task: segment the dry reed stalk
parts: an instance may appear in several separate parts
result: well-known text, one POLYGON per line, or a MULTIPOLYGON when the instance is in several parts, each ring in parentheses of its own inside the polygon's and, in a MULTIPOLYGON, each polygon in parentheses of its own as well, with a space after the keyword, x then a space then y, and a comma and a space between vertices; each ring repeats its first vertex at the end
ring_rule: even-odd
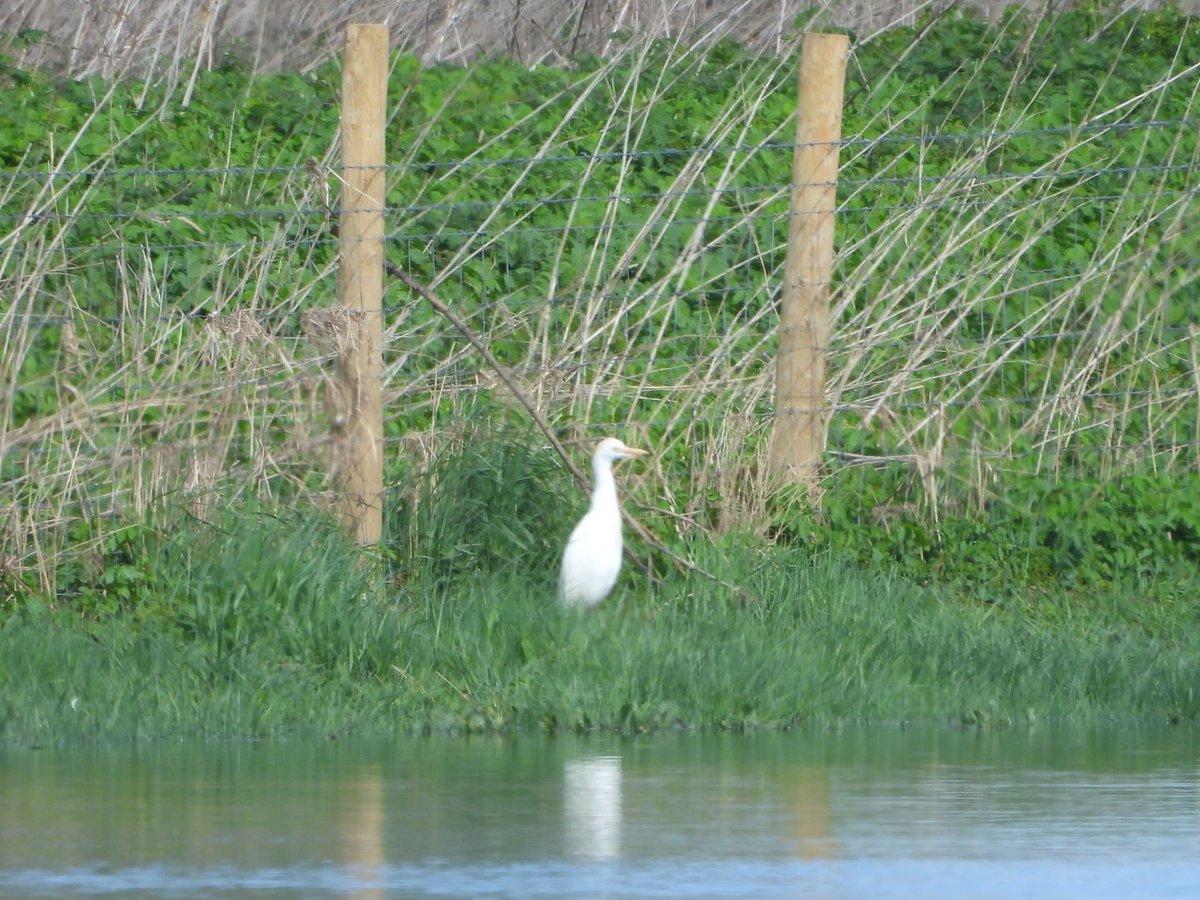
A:
MULTIPOLYGON (((0 420, 0 449, 8 462, 24 452, 26 463, 7 484, 24 516, 9 523, 6 543, 32 559, 43 589, 53 594, 59 560, 97 548, 121 517, 157 504, 174 492, 192 496, 200 514, 215 492, 268 489, 278 474, 305 480, 304 470, 313 470, 312 439, 303 439, 294 427, 311 409, 313 370, 322 360, 295 340, 282 341, 263 323, 283 323, 285 310, 261 290, 284 259, 272 248, 239 268, 229 257, 213 261, 215 293, 207 299, 215 312, 204 320, 173 313, 164 298, 159 269, 148 246, 139 254, 118 254, 111 265, 120 314, 109 322, 92 317, 89 302, 75 296, 69 268, 62 265, 69 215, 26 218, 3 244, 4 270, 20 295, 3 308, 4 373, 21 390, 56 394, 54 413, 17 422, 7 405, 0 420), (58 345, 63 362, 43 385, 18 380, 31 353, 40 346, 47 313, 64 322, 58 345), (43 287, 51 278, 64 283, 53 295, 43 287), (221 314, 233 295, 244 305, 221 314)), ((57 209, 66 189, 47 178, 32 208, 57 209)))
MULTIPOLYGON (((258 71, 309 70, 340 53, 345 25, 351 22, 387 22, 391 27, 393 42, 426 60, 461 63, 508 53, 527 64, 563 65, 583 54, 621 55, 628 45, 620 39, 626 31, 652 38, 674 37, 688 50, 701 49, 729 37, 761 54, 786 55, 794 37, 796 17, 810 13, 809 27, 846 27, 866 37, 898 24, 910 24, 921 11, 940 6, 931 0, 826 0, 815 7, 804 0, 670 0, 441 0, 424 4, 399 0, 274 0, 112 0, 103 4, 81 0, 10 0, 0 11, 0 34, 35 28, 48 32, 46 38, 18 56, 24 63, 51 66, 77 77, 98 74, 108 78, 125 71, 167 82, 189 95, 198 71, 213 68, 230 55, 258 71)), ((1002 7, 998 0, 970 0, 969 6, 995 13, 1002 7)))

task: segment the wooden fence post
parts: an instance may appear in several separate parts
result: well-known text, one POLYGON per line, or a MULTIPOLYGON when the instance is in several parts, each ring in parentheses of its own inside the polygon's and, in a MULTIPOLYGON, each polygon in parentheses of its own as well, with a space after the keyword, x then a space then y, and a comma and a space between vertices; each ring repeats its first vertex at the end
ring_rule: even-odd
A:
POLYGON ((384 135, 386 116, 389 33, 387 26, 351 24, 347 27, 343 80, 341 130, 343 166, 339 231, 339 302, 345 313, 345 338, 339 362, 342 395, 346 402, 342 451, 339 461, 344 525, 361 544, 378 543, 382 529, 383 493, 383 433, 381 379, 385 156, 384 135))
POLYGON ((803 484, 814 507, 820 505, 819 478, 826 428, 825 389, 825 355, 828 347, 830 282, 834 256, 834 233, 838 163, 848 39, 845 35, 807 33, 803 38, 798 78, 796 135, 792 174, 791 204, 778 337, 774 431, 772 436, 771 466, 777 482, 803 484))

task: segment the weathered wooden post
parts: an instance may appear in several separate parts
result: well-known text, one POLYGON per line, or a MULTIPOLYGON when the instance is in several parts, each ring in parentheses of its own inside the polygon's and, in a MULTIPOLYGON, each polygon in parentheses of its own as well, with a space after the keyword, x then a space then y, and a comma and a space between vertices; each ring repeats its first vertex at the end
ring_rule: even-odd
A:
POLYGON ((830 284, 834 255, 834 233, 838 163, 848 38, 842 34, 804 34, 798 78, 796 135, 792 174, 791 205, 778 338, 774 432, 772 436, 771 463, 777 484, 803 484, 814 507, 820 504, 819 477, 826 430, 825 388, 825 357, 828 345, 830 284))
POLYGON ((345 418, 343 424, 345 438, 338 467, 341 479, 343 520, 348 530, 364 545, 378 542, 382 529, 383 493, 383 431, 381 385, 383 258, 385 182, 385 131, 389 33, 387 26, 351 24, 347 27, 343 79, 341 129, 343 166, 339 231, 339 301, 344 311, 346 332, 339 364, 345 418))

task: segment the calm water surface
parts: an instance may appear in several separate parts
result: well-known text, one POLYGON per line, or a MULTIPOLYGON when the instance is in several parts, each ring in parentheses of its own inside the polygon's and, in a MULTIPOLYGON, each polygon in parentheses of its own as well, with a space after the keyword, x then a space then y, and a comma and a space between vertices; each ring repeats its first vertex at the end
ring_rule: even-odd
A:
POLYGON ((0 896, 86 895, 175 897, 348 896, 676 897, 785 896, 812 898, 1200 897, 1200 735, 1194 729, 1041 729, 1000 733, 882 727, 841 732, 762 735, 662 735, 646 738, 560 738, 352 740, 328 742, 142 745, 68 750, 0 751, 0 896))

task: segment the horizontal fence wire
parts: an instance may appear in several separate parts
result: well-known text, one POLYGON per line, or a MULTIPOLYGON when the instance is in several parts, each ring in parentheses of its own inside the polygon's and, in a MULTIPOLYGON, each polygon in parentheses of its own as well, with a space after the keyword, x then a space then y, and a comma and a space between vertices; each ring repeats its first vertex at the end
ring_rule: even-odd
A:
MULTIPOLYGON (((1030 173, 969 173, 907 176, 878 176, 844 179, 832 184, 842 189, 865 189, 886 185, 920 185, 929 187, 945 184, 957 186, 984 187, 1016 182, 1027 184, 1042 181, 1094 180, 1108 176, 1123 176, 1186 173, 1194 172, 1194 164, 1162 164, 1162 165, 1062 168, 1030 173)), ((622 195, 602 194, 574 195, 507 201, 503 204, 506 209, 523 209, 573 205, 588 202, 606 202, 618 197, 624 203, 647 203, 669 198, 710 197, 726 194, 741 197, 756 195, 778 195, 787 189, 785 184, 755 185, 688 189, 677 191, 646 191, 622 195)), ((143 208, 122 210, 116 209, 100 212, 67 212, 49 211, 0 213, 0 225, 43 222, 132 221, 145 218, 149 213, 143 208)), ((295 216, 324 217, 331 212, 323 207, 292 207, 205 210, 188 209, 188 219, 276 219, 295 216)), ((384 213, 392 217, 434 212, 445 213, 492 208, 494 204, 484 199, 443 203, 385 206, 384 213)), ((931 209, 962 206, 954 200, 923 202, 910 208, 931 209)), ((874 207, 856 206, 847 203, 837 207, 840 213, 862 212, 874 207)), ((80 175, 63 173, 60 177, 76 178, 80 175)), ((356 211, 352 206, 339 211, 356 211)), ((526 160, 527 166, 537 160, 526 160)), ((214 171, 198 174, 220 174, 214 171)), ((72 249, 85 249, 87 244, 72 249)), ((1193 192, 1194 187, 1180 193, 1193 192)))
MULTIPOLYGON (((845 148, 946 143, 982 143, 993 145, 1014 138, 1084 137, 1152 130, 1175 130, 1200 127, 1200 116, 1170 119, 1129 120, 1109 123, 1096 121, 1067 126, 1001 129, 986 128, 961 132, 930 132, 846 137, 833 143, 845 148)), ((558 163, 617 162, 636 159, 669 157, 688 158, 737 153, 751 154, 767 150, 783 151, 790 154, 797 146, 817 146, 818 142, 806 143, 767 141, 759 143, 718 144, 685 148, 670 147, 636 148, 591 153, 585 152, 557 155, 478 157, 449 160, 421 160, 387 164, 384 169, 397 171, 476 167, 523 168, 528 166, 558 163)), ((0 181, 39 180, 67 177, 133 178, 146 177, 157 179, 180 176, 295 175, 311 173, 312 163, 306 162, 287 166, 226 166, 186 168, 102 168, 72 169, 60 167, 39 171, 18 170, 0 173, 0 181)), ((831 142, 823 141, 818 144, 824 146, 831 142)))
MULTIPOLYGON (((1001 474, 1113 478, 1135 470, 1200 471, 1200 280, 1195 133, 1200 119, 1095 122, 1073 127, 855 136, 842 140, 831 332, 825 346, 808 348, 826 358, 827 477, 894 478, 897 491, 920 488, 931 469, 983 489, 1001 474), (1044 142, 1044 164, 1011 169, 1002 150, 1014 140, 1044 142), (1132 152, 1127 142, 1135 135, 1159 137, 1169 153, 1132 152), (946 151, 937 170, 922 161, 927 147, 946 151)), ((0 172, 0 331, 10 392, 0 424, 0 475, 11 488, 5 554, 28 555, 41 526, 67 534, 71 517, 143 509, 162 496, 188 502, 226 490, 333 495, 343 407, 338 371, 348 329, 337 309, 338 171, 299 160, 296 165, 176 169, 98 167, 0 172)), ((737 493, 762 470, 773 426, 777 314, 790 219, 788 173, 794 144, 770 141, 513 157, 410 160, 387 167, 386 257, 435 291, 492 351, 562 439, 574 442, 614 432, 655 445, 657 463, 628 477, 635 498, 652 508, 691 511, 702 488, 737 493), (640 166, 654 175, 637 182, 605 174, 640 166)), ((398 283, 385 296, 383 377, 389 456, 420 468, 433 446, 461 439, 466 422, 525 422, 522 407, 458 331, 398 283)))

